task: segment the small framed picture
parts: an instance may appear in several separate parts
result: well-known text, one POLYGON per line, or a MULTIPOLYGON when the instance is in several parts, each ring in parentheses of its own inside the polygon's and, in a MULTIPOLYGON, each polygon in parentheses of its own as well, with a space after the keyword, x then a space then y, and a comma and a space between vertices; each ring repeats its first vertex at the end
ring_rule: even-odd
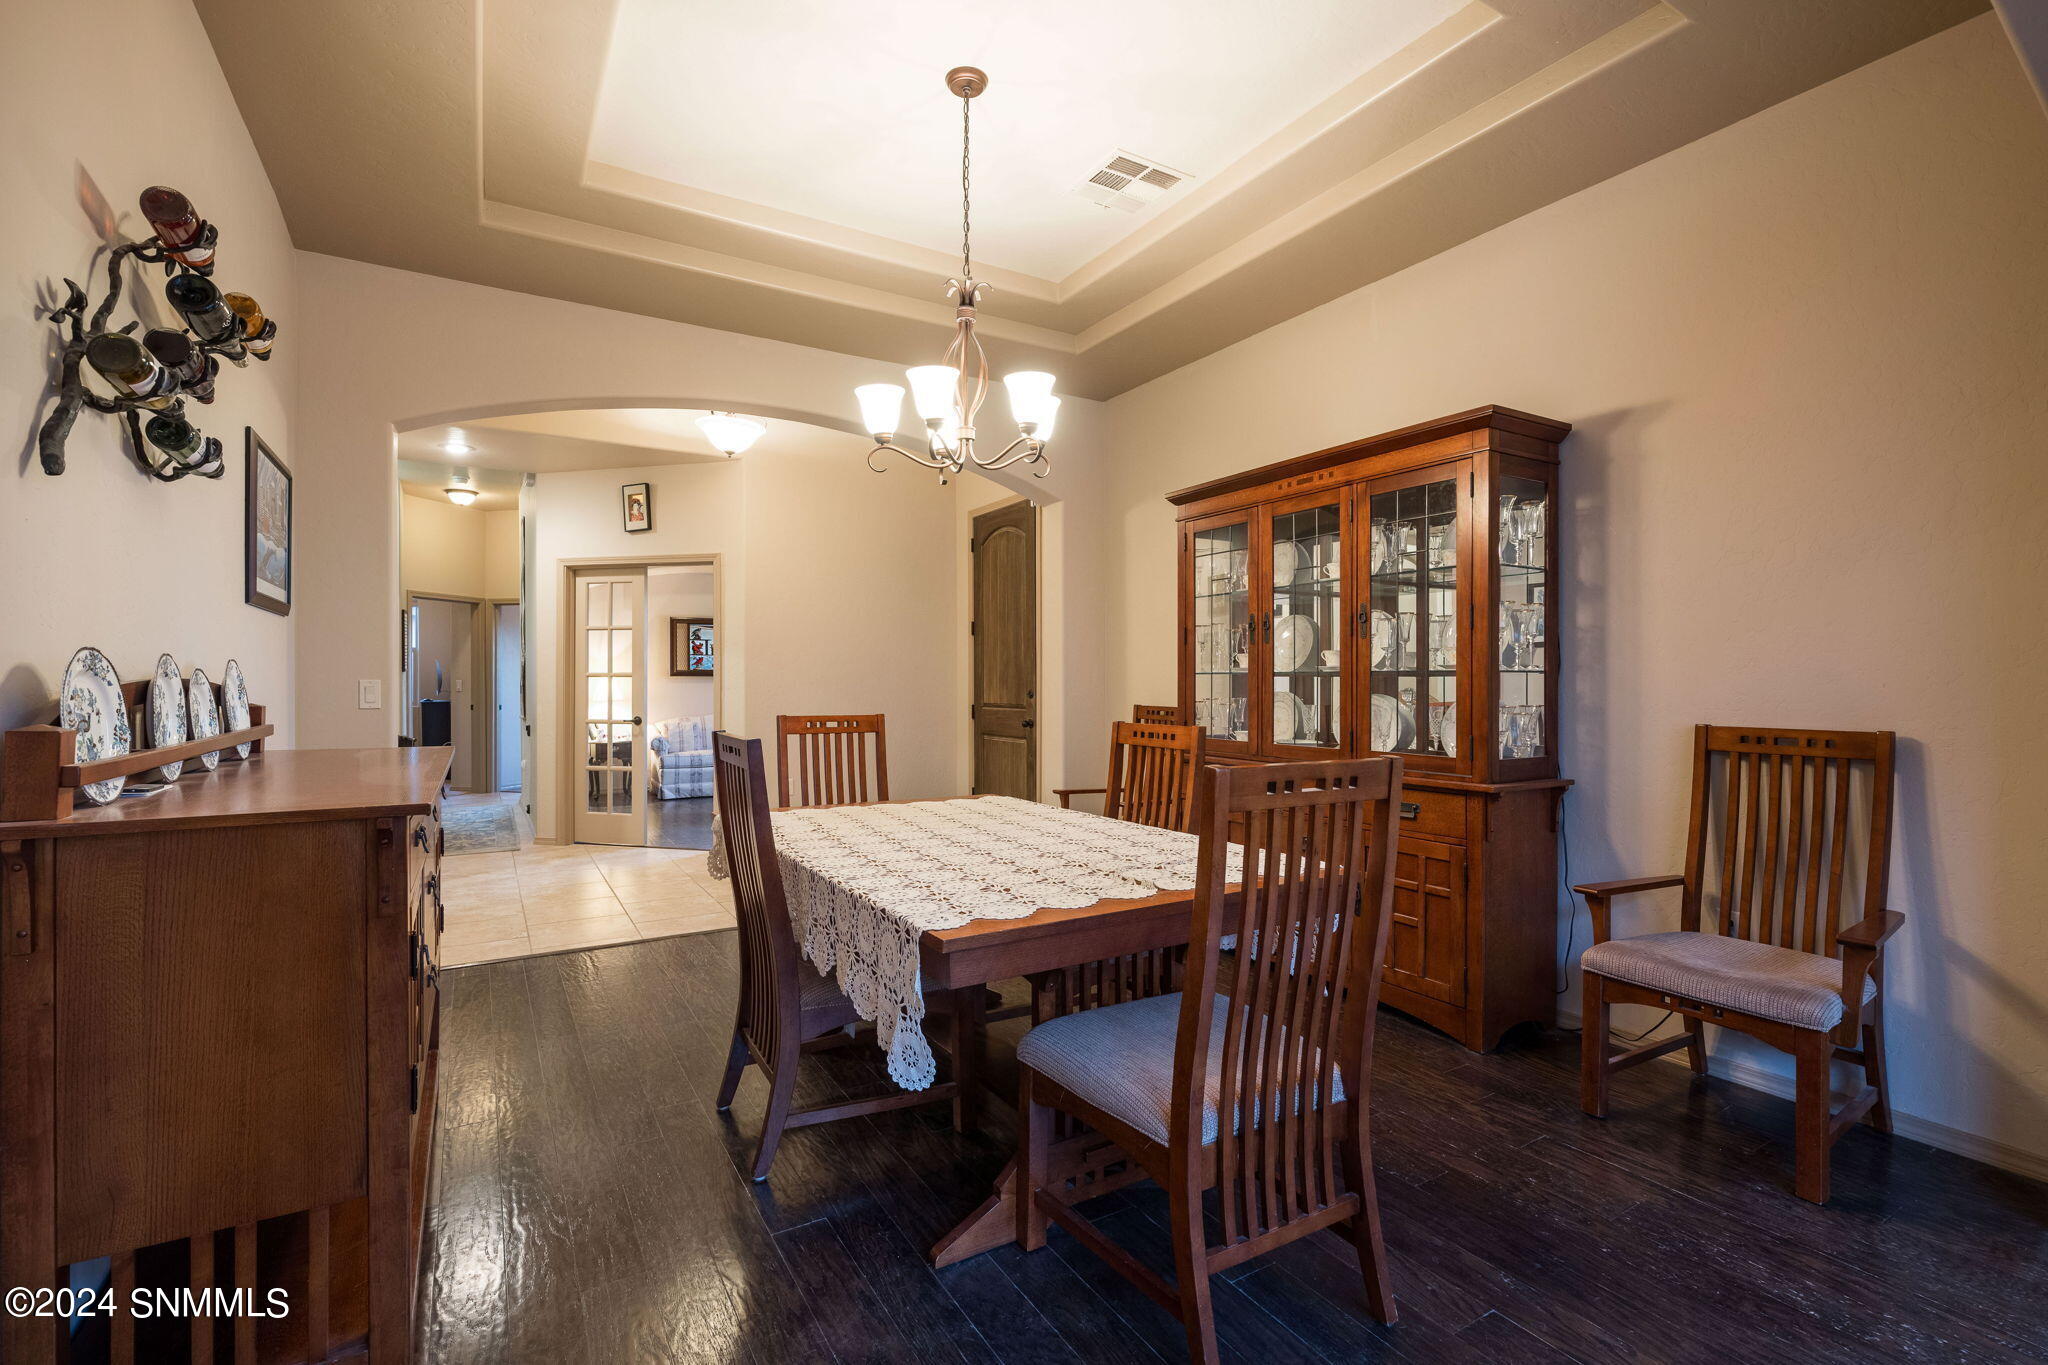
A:
POLYGON ((714 622, 709 618, 671 618, 671 676, 714 676, 715 663, 714 622))
POLYGON ((645 482, 622 485, 622 506, 623 528, 628 534, 652 530, 651 486, 645 482))
POLYGON ((292 594, 293 526, 293 483, 291 471, 252 428, 245 428, 246 474, 245 501, 245 603, 281 615, 290 614, 292 594))

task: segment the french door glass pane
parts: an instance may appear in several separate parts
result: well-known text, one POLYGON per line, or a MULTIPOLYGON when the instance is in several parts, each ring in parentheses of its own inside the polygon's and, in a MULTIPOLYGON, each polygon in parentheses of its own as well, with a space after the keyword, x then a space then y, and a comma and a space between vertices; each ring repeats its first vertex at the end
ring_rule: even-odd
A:
POLYGON ((1271 637, 1272 739, 1275 744, 1332 748, 1339 746, 1342 712, 1340 692, 1343 639, 1341 509, 1335 504, 1275 515, 1271 523, 1272 567, 1272 616, 1271 637))
POLYGON ((1249 587, 1250 522, 1241 522, 1195 531, 1192 558, 1194 618, 1193 665, 1195 708, 1194 723, 1204 726, 1213 738, 1249 741, 1250 662, 1254 618, 1249 587))
POLYGON ((1507 476, 1501 480, 1498 497, 1500 610, 1498 651, 1500 712, 1498 734, 1500 758, 1540 757, 1549 754, 1544 680, 1547 668, 1547 492, 1541 481, 1507 476))
POLYGON ((1373 495, 1370 501, 1368 620, 1370 699, 1370 746, 1373 750, 1451 756, 1457 752, 1457 556, 1460 537, 1456 480, 1447 479, 1373 495))

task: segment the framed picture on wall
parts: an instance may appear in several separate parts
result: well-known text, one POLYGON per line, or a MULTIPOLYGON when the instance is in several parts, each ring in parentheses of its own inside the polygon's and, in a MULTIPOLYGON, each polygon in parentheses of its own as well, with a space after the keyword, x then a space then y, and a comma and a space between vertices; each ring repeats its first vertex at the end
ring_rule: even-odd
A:
POLYGON ((714 622, 709 618, 670 618, 671 644, 671 676, 714 676, 715 661, 714 622))
POLYGON ((286 616, 291 610, 293 543, 293 492, 291 471, 252 428, 245 428, 246 474, 245 503, 245 603, 286 616))
POLYGON ((641 482, 622 485, 622 505, 623 529, 630 534, 652 530, 651 489, 649 483, 641 482))

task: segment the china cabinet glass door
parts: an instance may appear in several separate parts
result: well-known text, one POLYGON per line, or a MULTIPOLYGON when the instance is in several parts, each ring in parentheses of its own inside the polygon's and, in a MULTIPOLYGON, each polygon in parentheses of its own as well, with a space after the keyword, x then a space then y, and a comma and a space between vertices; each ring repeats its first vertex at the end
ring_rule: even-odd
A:
POLYGON ((1549 645, 1550 631, 1547 577, 1551 529, 1548 487, 1542 480, 1503 473, 1495 482, 1497 523, 1495 576, 1498 586, 1499 612, 1493 662, 1497 667, 1496 700, 1497 708, 1496 757, 1503 761, 1547 758, 1552 752, 1548 708, 1549 645))
POLYGON ((1252 661, 1258 647, 1259 616, 1253 609, 1253 558, 1255 523, 1246 515, 1198 521, 1191 527, 1188 559, 1191 573, 1192 633, 1191 641, 1192 723, 1205 727, 1209 743, 1248 745, 1253 733, 1252 661))
POLYGON ((1410 755, 1436 768, 1468 770, 1471 766, 1465 719, 1461 717, 1461 558, 1466 552, 1464 504, 1460 496, 1469 476, 1463 464, 1446 471, 1429 470, 1405 483, 1375 481, 1368 493, 1366 593, 1358 617, 1368 681, 1367 744, 1372 751, 1410 755))
POLYGON ((1266 506, 1270 576, 1270 618, 1261 624, 1261 641, 1269 665, 1263 672, 1270 729, 1268 751, 1280 756, 1312 758, 1345 747, 1344 664, 1347 614, 1345 596, 1345 503, 1322 496, 1266 506))

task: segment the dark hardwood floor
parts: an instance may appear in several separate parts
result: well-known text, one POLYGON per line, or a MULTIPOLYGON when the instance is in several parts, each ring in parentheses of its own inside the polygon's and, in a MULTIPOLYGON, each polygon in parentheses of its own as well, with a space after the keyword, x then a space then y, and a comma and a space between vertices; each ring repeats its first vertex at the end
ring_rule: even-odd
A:
MULTIPOLYGON (((933 1273, 922 1251, 982 1197, 1008 1152, 1009 1108, 993 1105, 986 1135, 956 1137, 943 1106, 789 1131, 769 1182, 752 1186, 740 1173, 760 1121, 761 1084, 749 1077, 729 1118, 711 1108, 732 1016, 735 935, 729 931, 447 971, 439 1130, 421 1287, 423 1361, 565 1365, 623 1362, 1095 1362, 1128 1365, 1185 1358, 1179 1325, 1056 1229, 1045 1252, 1002 1251, 933 1273)), ((1215 1297, 1226 1357, 1257 1362, 1944 1362, 2048 1359, 2048 1188, 1912 1142, 1857 1129, 1837 1147, 1834 1203, 1817 1209, 1790 1195, 1791 1104, 1657 1064, 1617 1079, 1611 1120, 1585 1119, 1576 1108, 1576 1035, 1522 1037, 1498 1055, 1479 1057, 1391 1013, 1380 1029, 1374 1119, 1400 1323, 1384 1328, 1365 1316, 1357 1267, 1347 1246, 1324 1233, 1234 1269, 1215 1297)), ((1163 1196, 1148 1184, 1087 1206, 1131 1251, 1169 1273, 1163 1196)), ((875 1092, 887 1084, 871 1045, 808 1058, 800 1104, 875 1092)), ((1004 1087, 1019 1021, 994 1028, 1004 1087)))

